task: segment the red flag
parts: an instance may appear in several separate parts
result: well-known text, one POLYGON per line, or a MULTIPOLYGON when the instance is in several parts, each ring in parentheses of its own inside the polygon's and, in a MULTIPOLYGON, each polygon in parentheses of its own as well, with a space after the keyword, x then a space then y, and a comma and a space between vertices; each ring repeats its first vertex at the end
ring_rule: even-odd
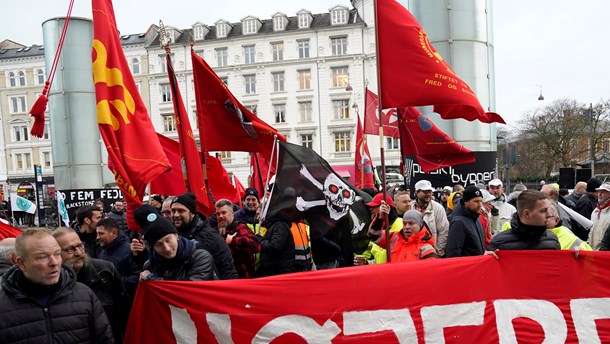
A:
POLYGON ((436 126, 431 120, 424 116, 415 107, 410 107, 405 109, 400 109, 401 123, 401 140, 402 154, 416 156, 418 163, 424 172, 428 173, 444 167, 459 165, 475 162, 475 158, 473 153, 456 142, 446 134, 436 127, 436 126))
POLYGON ((380 74, 379 86, 381 90, 383 108, 399 108, 413 106, 434 105, 434 111, 440 114, 442 118, 447 119, 461 118, 471 121, 477 120, 487 123, 497 122, 506 123, 498 114, 491 112, 485 112, 472 90, 465 82, 461 80, 437 52, 430 42, 426 34, 411 13, 395 0, 376 1, 378 49, 378 59, 380 74))
MULTIPOLYGON (((251 169, 250 177, 250 181, 249 185, 254 188, 258 190, 259 195, 265 195, 265 185, 270 165, 269 160, 259 153, 251 153, 250 169, 251 169)), ((269 178, 275 175, 276 171, 276 162, 271 165, 271 173, 269 174, 269 178)))
POLYGON ((14 238, 18 236, 24 232, 22 230, 4 222, 4 220, 0 220, 0 240, 2 240, 6 238, 14 238))
POLYGON ((369 188, 374 188, 373 167, 368 147, 364 136, 360 117, 358 116, 356 140, 355 167, 355 180, 356 178, 355 186, 360 189, 369 188))
POLYGON ((242 201, 243 197, 245 194, 245 189, 243 185, 235 175, 232 176, 233 180, 233 184, 236 190, 236 194, 238 198, 238 201, 241 208, 242 205, 242 201))
POLYGON ((142 204, 142 200, 146 185, 157 176, 171 167, 157 138, 146 108, 140 96, 122 49, 111 0, 92 0, 94 32, 92 59, 93 78, 96 90, 97 116, 100 132, 108 151, 108 167, 113 172, 117 185, 122 191, 126 201, 128 227, 135 230, 139 229, 132 215, 132 210, 142 204))
POLYGON ((200 213, 208 215, 215 211, 215 207, 211 200, 204 181, 203 168, 199 152, 197 146, 190 124, 189 118, 183 102, 169 54, 166 54, 166 61, 170 86, 174 108, 174 113, 179 139, 179 148, 181 160, 181 169, 185 187, 189 191, 193 192, 196 196, 197 209, 200 213))
MULTIPOLYGON (((366 88, 365 105, 364 128, 364 134, 379 135, 378 102, 378 96, 366 88)), ((400 138, 398 117, 395 108, 382 110, 383 116, 383 132, 384 136, 400 138)))
POLYGON ((206 153, 206 162, 208 183, 216 201, 223 198, 230 200, 234 203, 238 203, 239 199, 235 186, 232 183, 228 173, 222 164, 221 160, 206 153))
POLYGON ((225 85, 206 62, 193 51, 191 51, 193 67, 193 71, 197 108, 197 113, 201 142, 206 144, 201 146, 203 151, 239 151, 260 152, 269 158, 274 142, 274 134, 283 142, 286 138, 269 125, 260 119, 240 103, 231 93, 225 85))

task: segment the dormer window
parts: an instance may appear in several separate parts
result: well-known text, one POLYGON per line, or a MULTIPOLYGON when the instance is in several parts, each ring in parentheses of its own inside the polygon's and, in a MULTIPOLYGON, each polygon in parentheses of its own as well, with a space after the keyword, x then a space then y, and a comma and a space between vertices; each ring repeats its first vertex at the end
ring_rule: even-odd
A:
POLYGON ((250 19, 243 22, 243 33, 246 34, 252 34, 257 32, 256 27, 256 22, 254 19, 250 19))
POLYGON ((282 13, 276 13, 273 17, 273 27, 274 31, 284 31, 288 20, 287 19, 286 15, 282 13))
POLYGON ((195 40, 203 40, 205 36, 207 33, 203 24, 197 24, 193 26, 193 35, 195 40))
POLYGON ((227 37, 228 33, 231 29, 232 27, 227 21, 223 20, 220 20, 215 23, 216 27, 216 38, 223 38, 227 37))
POLYGON ((300 29, 305 28, 309 28, 311 24, 312 18, 311 12, 304 10, 302 10, 297 13, 298 23, 298 28, 300 29))
POLYGON ((348 11, 345 7, 339 6, 338 6, 330 10, 331 18, 331 24, 333 25, 346 24, 348 19, 348 11))

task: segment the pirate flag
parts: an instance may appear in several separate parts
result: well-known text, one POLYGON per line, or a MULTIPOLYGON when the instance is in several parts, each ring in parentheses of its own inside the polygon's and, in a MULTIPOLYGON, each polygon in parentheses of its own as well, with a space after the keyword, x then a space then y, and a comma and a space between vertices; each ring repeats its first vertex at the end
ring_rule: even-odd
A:
POLYGON ((296 207, 296 215, 292 221, 304 220, 310 225, 311 231, 319 231, 322 236, 329 230, 337 228, 337 222, 349 224, 353 221, 348 221, 351 205, 358 201, 363 200, 367 202, 371 200, 371 196, 355 187, 340 177, 324 159, 311 149, 286 142, 279 142, 279 157, 275 182, 271 187, 271 194, 264 213, 266 219, 289 207, 296 207), (285 196, 287 190, 296 196, 296 205, 294 198, 285 196))

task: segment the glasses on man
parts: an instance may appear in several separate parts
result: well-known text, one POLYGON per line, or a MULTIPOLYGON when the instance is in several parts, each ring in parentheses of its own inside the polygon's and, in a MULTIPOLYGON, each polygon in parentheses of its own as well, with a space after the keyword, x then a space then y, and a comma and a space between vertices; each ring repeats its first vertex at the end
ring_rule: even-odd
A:
POLYGON ((70 246, 60 249, 64 252, 68 254, 73 254, 77 251, 75 250, 83 251, 85 246, 84 245, 82 242, 78 244, 73 246, 70 246))

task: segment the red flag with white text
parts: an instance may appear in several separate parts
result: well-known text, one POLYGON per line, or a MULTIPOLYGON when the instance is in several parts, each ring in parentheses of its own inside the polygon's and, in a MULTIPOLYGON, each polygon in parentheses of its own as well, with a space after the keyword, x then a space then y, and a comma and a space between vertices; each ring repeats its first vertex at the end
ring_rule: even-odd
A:
POLYGON ((359 115, 358 115, 355 154, 355 186, 360 189, 369 188, 375 188, 373 172, 373 167, 370 154, 363 131, 359 115))
MULTIPOLYGON (((365 102, 364 131, 364 134, 379 135, 379 121, 378 100, 378 96, 372 92, 367 87, 366 91, 365 102)), ((399 123, 396 109, 392 108, 390 109, 384 109, 382 112, 383 116, 383 132, 384 136, 398 138, 400 137, 399 128, 399 123)))
POLYGON ((122 190, 127 206, 127 220, 129 228, 133 230, 139 229, 132 214, 133 209, 141 205, 147 183, 170 168, 170 164, 162 149, 144 103, 141 98, 123 51, 111 0, 93 0, 92 5, 94 37, 93 36, 92 67, 95 88, 98 126, 108 152, 108 166, 114 175, 117 186, 122 190))
POLYGON ((377 15, 376 27, 378 40, 378 60, 380 73, 379 87, 381 91, 383 109, 415 106, 434 105, 434 111, 440 114, 443 119, 450 119, 461 118, 471 121, 478 120, 485 123, 506 123, 498 114, 484 110, 470 86, 460 79, 431 44, 425 32, 412 14, 396 0, 381 0, 375 2, 377 15))

